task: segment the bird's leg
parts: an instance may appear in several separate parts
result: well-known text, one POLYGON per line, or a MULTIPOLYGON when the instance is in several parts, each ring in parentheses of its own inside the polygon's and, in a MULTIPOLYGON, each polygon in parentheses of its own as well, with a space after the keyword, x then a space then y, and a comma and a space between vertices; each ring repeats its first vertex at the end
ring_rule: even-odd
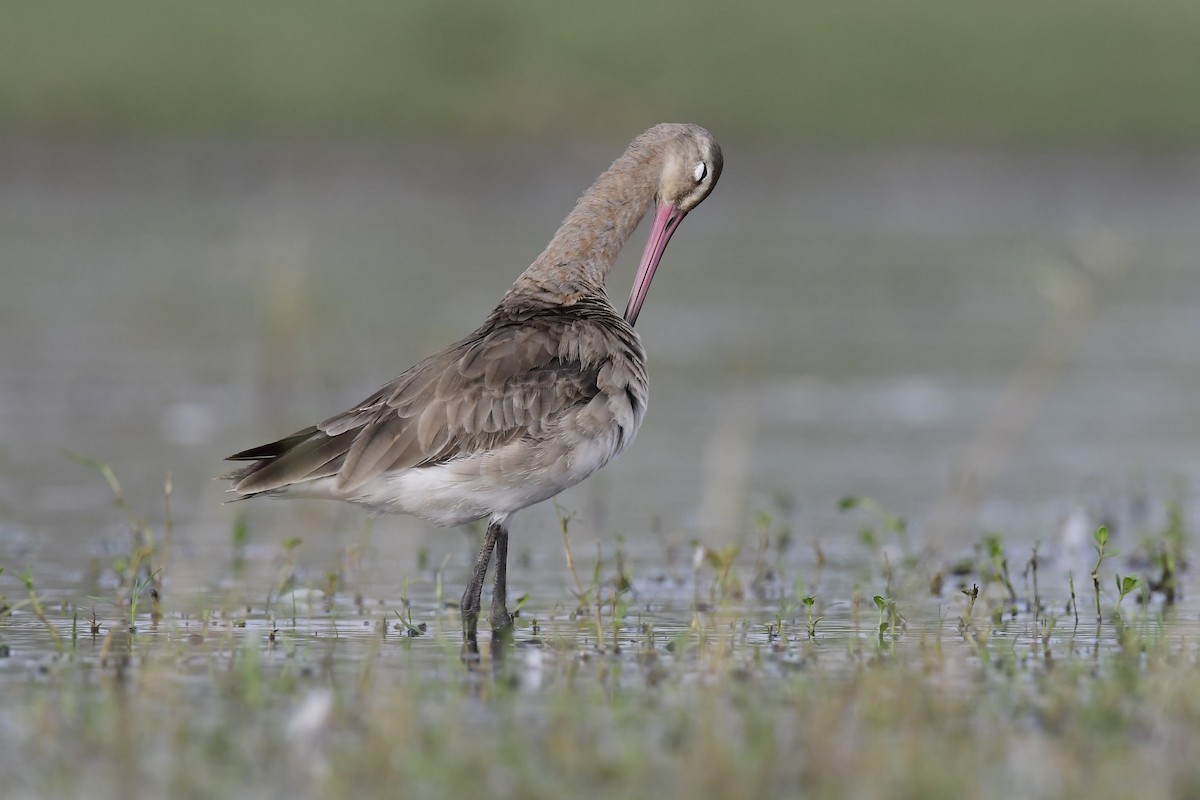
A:
POLYGON ((494 523, 489 528, 489 533, 494 526, 496 531, 495 540, 496 561, 494 590, 489 620, 493 630, 512 629, 513 619, 506 608, 506 570, 508 539, 508 530, 502 523, 494 523))
POLYGON ((494 523, 489 525, 479 552, 473 573, 463 593, 460 606, 464 635, 469 640, 474 640, 476 636, 476 628, 481 606, 481 593, 488 565, 491 559, 493 550, 496 544, 497 532, 501 527, 494 523))

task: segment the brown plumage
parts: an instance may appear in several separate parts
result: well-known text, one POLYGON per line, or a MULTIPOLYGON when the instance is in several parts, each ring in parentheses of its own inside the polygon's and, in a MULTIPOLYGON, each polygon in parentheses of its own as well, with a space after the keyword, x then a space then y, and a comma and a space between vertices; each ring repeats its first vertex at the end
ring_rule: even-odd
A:
POLYGON ((381 510, 414 514, 440 525, 456 525, 489 516, 490 526, 462 603, 465 632, 473 639, 483 578, 494 547, 498 552, 491 621, 497 629, 512 625, 504 604, 508 517, 517 510, 550 497, 580 481, 612 459, 632 440, 646 411, 647 381, 642 345, 633 327, 666 244, 684 216, 706 197, 716 183, 723 165, 720 149, 707 130, 691 124, 662 124, 645 131, 585 192, 544 251, 518 279, 482 325, 470 335, 421 362, 354 408, 275 442, 234 454, 228 460, 253 462, 227 476, 240 499, 258 495, 324 497, 359 503, 381 510), (606 278, 623 245, 651 206, 656 207, 652 228, 624 316, 611 306, 605 291, 606 278))

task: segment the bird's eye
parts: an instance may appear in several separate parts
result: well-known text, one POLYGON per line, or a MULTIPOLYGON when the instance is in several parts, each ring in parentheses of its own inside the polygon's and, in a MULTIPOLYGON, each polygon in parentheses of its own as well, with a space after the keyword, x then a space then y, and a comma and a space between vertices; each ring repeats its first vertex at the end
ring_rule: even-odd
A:
POLYGON ((707 170, 706 166, 702 161, 696 164, 694 171, 694 178, 697 183, 703 181, 707 174, 707 170))

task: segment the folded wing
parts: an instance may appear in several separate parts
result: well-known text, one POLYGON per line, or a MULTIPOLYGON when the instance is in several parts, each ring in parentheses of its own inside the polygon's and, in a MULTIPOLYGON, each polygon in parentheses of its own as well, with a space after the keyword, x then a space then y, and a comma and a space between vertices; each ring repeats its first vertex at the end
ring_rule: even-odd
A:
POLYGON ((519 325, 492 325, 416 365, 380 391, 352 409, 278 441, 235 454, 229 460, 255 462, 225 477, 234 480, 233 490, 246 496, 279 490, 295 484, 336 476, 336 490, 347 493, 386 472, 434 464, 495 448, 524 437, 540 438, 568 410, 588 403, 599 393, 598 378, 603 365, 588 359, 588 348, 564 347, 562 342, 579 339, 578 325, 570 324, 570 336, 564 336, 562 316, 551 320, 523 319, 519 325))

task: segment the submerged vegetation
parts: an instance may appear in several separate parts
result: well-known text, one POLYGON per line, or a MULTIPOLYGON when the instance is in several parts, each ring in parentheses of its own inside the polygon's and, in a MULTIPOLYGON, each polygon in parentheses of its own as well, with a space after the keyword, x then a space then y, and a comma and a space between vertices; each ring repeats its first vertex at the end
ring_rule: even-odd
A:
MULTIPOLYGON (((250 529, 240 516, 233 524, 227 586, 194 596, 171 597, 170 481, 164 486, 164 521, 157 529, 129 508, 111 468, 80 458, 103 474, 130 529, 130 547, 107 564, 111 597, 88 598, 43 588, 32 571, 19 575, 21 597, 4 571, 0 604, 0 760, 6 796, 104 797, 237 795, 327 797, 563 796, 770 797, 1060 797, 1188 796, 1200 789, 1200 746, 1190 734, 1200 723, 1200 655, 1193 626, 1181 609, 1186 523, 1179 505, 1168 508, 1166 528, 1147 537, 1126 558, 1113 551, 1107 526, 1094 530, 1094 620, 1071 572, 1049 568, 1040 544, 1020 569, 1002 534, 983 536, 972 555, 940 569, 902 518, 865 497, 843 500, 840 507, 860 521, 864 558, 834 568, 820 552, 803 564, 784 558, 792 533, 763 513, 747 529, 759 541, 752 559, 735 546, 695 547, 691 573, 663 579, 637 574, 618 541, 614 554, 583 558, 571 551, 571 513, 558 513, 568 570, 560 597, 524 597, 514 639, 463 647, 456 609, 440 597, 414 597, 402 578, 399 607, 365 598, 339 566, 304 578, 302 541, 282 541, 262 576, 247 568, 250 529), (674 585, 665 595, 646 588, 658 580, 674 585)), ((441 588, 446 563, 426 565, 441 588)))

